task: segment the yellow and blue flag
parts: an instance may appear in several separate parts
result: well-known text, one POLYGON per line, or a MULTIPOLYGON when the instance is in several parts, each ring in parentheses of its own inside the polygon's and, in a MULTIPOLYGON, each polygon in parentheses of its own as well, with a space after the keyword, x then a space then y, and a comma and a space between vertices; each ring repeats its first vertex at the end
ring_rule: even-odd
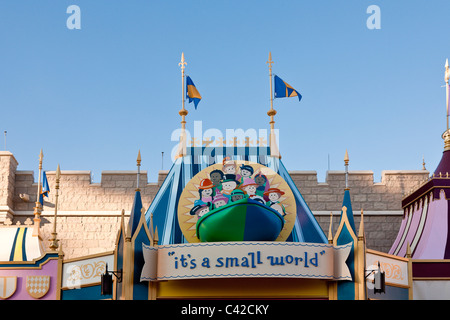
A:
POLYGON ((284 81, 282 79, 275 75, 274 77, 275 85, 275 98, 292 97, 298 96, 299 101, 301 101, 302 97, 302 95, 291 86, 284 81))
POLYGON ((195 108, 196 110, 198 104, 202 98, 195 85, 192 80, 188 75, 186 78, 186 98, 190 99, 189 100, 189 103, 194 102, 195 108))
POLYGON ((43 201, 44 203, 43 196, 48 197, 48 192, 49 194, 50 190, 47 179, 45 171, 43 171, 43 179, 41 188, 40 192, 39 201, 43 207, 43 201))

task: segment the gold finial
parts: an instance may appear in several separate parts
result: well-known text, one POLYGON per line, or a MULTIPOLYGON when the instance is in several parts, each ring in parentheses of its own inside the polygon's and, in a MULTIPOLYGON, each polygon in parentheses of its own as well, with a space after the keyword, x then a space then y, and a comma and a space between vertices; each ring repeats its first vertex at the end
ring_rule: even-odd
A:
POLYGON ((446 94, 446 102, 447 120, 447 132, 449 129, 449 89, 450 91, 449 85, 450 71, 449 66, 448 59, 446 59, 445 68, 445 80, 446 86, 445 84, 446 94))
POLYGON ((141 164, 141 157, 140 150, 138 151, 137 162, 137 166, 140 166, 141 164))
POLYGON ((361 217, 359 230, 358 237, 361 240, 365 239, 364 238, 364 228, 363 213, 363 209, 361 209, 361 217))
POLYGON ((55 188, 56 192, 55 197, 55 208, 54 215, 53 232, 51 233, 52 237, 50 240, 51 241, 50 246, 49 246, 51 250, 56 251, 57 251, 58 247, 58 242, 56 229, 57 221, 58 200, 59 194, 59 189, 60 177, 61 173, 60 172, 60 168, 59 164, 58 164, 56 172, 56 184, 55 188))
POLYGON ((331 211, 330 213, 330 222, 328 236, 328 243, 331 244, 333 243, 332 228, 332 217, 333 215, 331 211))
POLYGON ((446 130, 442 135, 442 137, 444 140, 444 151, 450 150, 450 130, 446 130))
POLYGON ((265 63, 269 64, 269 70, 273 69, 272 68, 273 61, 272 58, 271 52, 269 52, 269 57, 267 62, 265 63))
POLYGON ((184 52, 182 52, 180 64, 179 62, 179 66, 180 65, 182 70, 184 70, 186 65, 187 65, 187 64, 184 57, 184 52))
POLYGON ((149 229, 151 233, 152 237, 153 237, 155 231, 153 227, 153 213, 150 213, 150 216, 149 229))
POLYGON ((412 256, 411 249, 409 241, 408 240, 407 245, 406 258, 410 259, 412 256))
POLYGON ((59 188, 59 182, 61 173, 60 170, 60 166, 58 163, 56 174, 56 182, 59 188))
POLYGON ((157 246, 158 244, 159 239, 158 234, 158 229, 156 225, 155 230, 155 231, 153 239, 154 246, 157 246))
POLYGON ((347 149, 344 157, 345 169, 345 188, 348 189, 348 168, 349 160, 348 151, 347 149))
POLYGON ((40 221, 41 221, 40 217, 42 209, 40 201, 39 201, 41 189, 41 175, 42 171, 43 155, 43 151, 41 148, 39 156, 39 168, 38 181, 37 196, 34 209, 34 217, 33 222, 34 220, 33 236, 40 236, 40 221))
POLYGON ((136 191, 140 191, 140 187, 139 189, 140 183, 140 171, 141 161, 141 157, 140 150, 138 151, 137 164, 137 186, 136 191))

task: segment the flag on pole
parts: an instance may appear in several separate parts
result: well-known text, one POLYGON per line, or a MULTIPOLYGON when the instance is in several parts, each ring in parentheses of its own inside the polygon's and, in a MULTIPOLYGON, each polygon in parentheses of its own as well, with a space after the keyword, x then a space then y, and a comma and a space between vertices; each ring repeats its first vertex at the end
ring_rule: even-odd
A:
POLYGON ((190 99, 189 100, 189 103, 194 102, 195 108, 196 110, 198 104, 202 98, 195 85, 192 80, 188 75, 186 78, 186 98, 190 99))
POLYGON ((275 85, 275 98, 292 97, 298 96, 299 101, 301 101, 302 97, 302 95, 291 86, 284 81, 282 79, 275 75, 274 77, 275 85))
POLYGON ((43 179, 41 188, 40 192, 39 201, 43 207, 43 196, 48 197, 48 192, 49 194, 50 190, 47 179, 45 171, 43 171, 43 179))

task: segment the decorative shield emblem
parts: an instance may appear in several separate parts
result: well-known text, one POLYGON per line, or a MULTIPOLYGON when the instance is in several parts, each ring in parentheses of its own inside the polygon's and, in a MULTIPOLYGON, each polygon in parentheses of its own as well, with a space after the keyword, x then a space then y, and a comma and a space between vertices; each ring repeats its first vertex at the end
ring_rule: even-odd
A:
POLYGON ((46 295, 50 287, 50 276, 27 276, 26 285, 27 292, 28 292, 30 296, 37 299, 41 298, 46 295))
POLYGON ((16 291, 17 277, 15 276, 12 276, 8 277, 0 277, 0 298, 3 299, 7 299, 12 296, 15 292, 16 291))

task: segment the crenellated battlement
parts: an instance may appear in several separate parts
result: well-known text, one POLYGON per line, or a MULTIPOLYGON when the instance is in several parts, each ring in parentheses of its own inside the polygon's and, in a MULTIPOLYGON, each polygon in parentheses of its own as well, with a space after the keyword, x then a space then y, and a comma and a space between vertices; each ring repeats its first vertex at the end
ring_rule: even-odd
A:
MULTIPOLYGON (((93 182, 91 171, 73 171, 67 170, 61 172, 58 206, 58 235, 67 258, 108 251, 114 248, 115 237, 120 223, 121 210, 124 210, 127 218, 133 204, 134 194, 137 187, 137 171, 102 171, 100 182, 93 182)), ((365 211, 365 228, 368 242, 371 248, 387 252, 395 239, 403 212, 402 207, 402 197, 412 189, 416 188, 428 179, 430 173, 425 170, 386 170, 381 173, 381 182, 374 182, 374 171, 349 171, 348 181, 356 223, 361 209, 365 211)), ((35 180, 35 171, 16 170, 18 163, 11 152, 0 152, 0 225, 8 218, 14 223, 23 223, 29 218, 33 218, 33 210, 36 201, 38 184, 35 180)), ((291 177, 316 217, 323 230, 328 230, 330 211, 335 215, 340 215, 345 186, 345 171, 327 171, 325 182, 318 182, 317 171, 288 171, 291 177)), ((44 198, 44 203, 41 219, 41 233, 45 243, 51 236, 54 211, 56 171, 45 171, 51 191, 48 198, 44 198)), ((148 208, 167 175, 169 171, 159 171, 156 182, 148 182, 148 171, 141 171, 139 187, 144 207, 148 208)))
MULTIPOLYGON (((132 207, 133 195, 137 188, 137 171, 102 171, 101 183, 93 183, 91 179, 91 171, 61 171, 58 210, 63 211, 104 211, 119 212, 123 209, 128 210, 132 207)), ((38 184, 34 179, 34 171, 17 171, 14 193, 14 211, 32 211, 36 200, 38 184)), ((140 188, 144 204, 145 203, 148 207, 159 188, 159 183, 147 183, 147 171, 141 171, 140 176, 140 188)), ((43 211, 52 210, 54 201, 54 192, 50 192, 49 197, 44 199, 44 204, 43 211)), ((54 189, 55 181, 55 171, 46 171, 47 178, 51 190, 54 189)), ((159 174, 158 181, 163 181, 168 172, 164 171, 159 174)))
MULTIPOLYGON (((349 180, 348 184, 351 194, 353 208, 358 210, 363 209, 366 211, 389 210, 402 210, 401 201, 406 192, 418 186, 428 179, 429 172, 426 170, 386 170, 381 172, 381 182, 374 182, 374 175, 373 171, 349 171, 349 180)), ((290 171, 289 173, 310 207, 315 213, 318 211, 340 211, 343 198, 343 191, 345 188, 345 171, 327 171, 326 182, 318 182, 316 171, 290 171)))
MULTIPOLYGON (((91 171, 61 171, 59 210, 64 211, 110 211, 119 212, 123 209, 127 210, 131 207, 134 193, 137 187, 136 171, 102 171, 100 183, 91 182, 91 171)), ((352 203, 356 210, 363 209, 368 211, 379 210, 401 210, 401 201, 405 193, 427 181, 430 172, 424 170, 384 170, 381 175, 381 182, 374 182, 374 171, 349 171, 349 187, 353 198, 352 203)), ((340 210, 345 186, 345 171, 327 171, 326 182, 318 182, 316 171, 289 171, 289 173, 310 207, 314 211, 321 211, 340 210)), ((32 211, 36 200, 37 190, 37 183, 34 179, 34 171, 16 171, 14 176, 13 211, 32 211), (26 202, 24 198, 30 199, 26 202)), ((140 188, 144 204, 149 205, 167 175, 168 171, 159 171, 157 182, 148 182, 147 170, 140 173, 140 188)), ((44 212, 52 209, 54 193, 51 192, 48 198, 44 198, 44 212)), ((51 190, 55 183, 55 171, 46 171, 47 177, 51 190)))

